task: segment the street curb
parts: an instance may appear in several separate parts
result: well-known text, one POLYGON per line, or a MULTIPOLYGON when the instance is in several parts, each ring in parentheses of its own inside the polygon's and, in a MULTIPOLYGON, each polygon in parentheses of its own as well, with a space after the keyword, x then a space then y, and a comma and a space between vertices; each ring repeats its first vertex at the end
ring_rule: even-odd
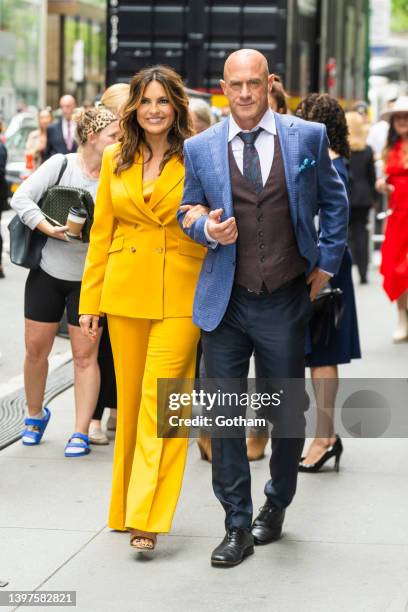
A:
MULTIPOLYGON (((20 385, 18 389, 0 398, 0 451, 20 439, 26 415, 26 404, 24 388, 20 385)), ((72 358, 56 368, 48 374, 46 390, 44 397, 44 404, 49 402, 64 391, 72 386, 74 377, 73 370, 72 358)))

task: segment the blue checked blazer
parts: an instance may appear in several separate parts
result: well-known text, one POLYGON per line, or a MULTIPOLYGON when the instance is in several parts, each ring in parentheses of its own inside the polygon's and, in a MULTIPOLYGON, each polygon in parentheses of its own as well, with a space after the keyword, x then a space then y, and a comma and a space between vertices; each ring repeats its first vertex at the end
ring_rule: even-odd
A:
MULTIPOLYGON (((329 157, 325 125, 305 121, 297 117, 275 113, 276 127, 282 150, 291 217, 300 253, 308 263, 308 273, 316 266, 335 275, 340 266, 346 244, 348 219, 348 199, 345 188, 329 157), (316 231, 314 219, 319 214, 319 235, 316 231)), ((182 204, 202 204, 212 209, 223 208, 222 221, 234 215, 228 155, 228 132, 229 124, 228 118, 203 132, 187 140, 184 147, 185 163, 185 180, 182 204)), ((215 249, 209 248, 201 270, 194 301, 193 321, 205 331, 213 331, 223 318, 228 305, 234 280, 236 260, 236 244, 218 245, 215 249)), ((194 222, 190 228, 182 230, 192 239, 203 245, 209 246, 203 229, 207 216, 203 215, 194 222)), ((176 215, 181 226, 184 214, 179 210, 176 215)))

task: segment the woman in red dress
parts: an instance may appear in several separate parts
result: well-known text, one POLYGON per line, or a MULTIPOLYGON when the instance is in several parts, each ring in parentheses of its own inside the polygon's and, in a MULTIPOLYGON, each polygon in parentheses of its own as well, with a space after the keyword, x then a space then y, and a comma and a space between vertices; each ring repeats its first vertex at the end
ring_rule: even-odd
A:
POLYGON ((390 121, 390 128, 384 156, 385 160, 385 178, 377 180, 377 190, 389 194, 389 207, 390 215, 387 220, 384 243, 382 249, 382 262, 380 270, 384 278, 383 285, 384 289, 391 301, 396 301, 398 310, 398 325, 393 335, 393 342, 399 342, 408 340, 408 316, 407 312, 408 284, 408 95, 397 100, 392 110, 384 113, 382 117, 390 121))

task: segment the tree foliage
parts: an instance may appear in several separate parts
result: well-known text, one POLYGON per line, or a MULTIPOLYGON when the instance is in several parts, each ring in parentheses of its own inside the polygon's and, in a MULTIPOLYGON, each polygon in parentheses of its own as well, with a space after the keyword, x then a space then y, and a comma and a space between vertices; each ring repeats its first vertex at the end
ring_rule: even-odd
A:
POLYGON ((397 32, 408 32, 408 0, 392 0, 392 29, 397 32))
POLYGON ((101 8, 106 8, 107 2, 107 0, 87 0, 87 3, 95 5, 100 7, 101 8))

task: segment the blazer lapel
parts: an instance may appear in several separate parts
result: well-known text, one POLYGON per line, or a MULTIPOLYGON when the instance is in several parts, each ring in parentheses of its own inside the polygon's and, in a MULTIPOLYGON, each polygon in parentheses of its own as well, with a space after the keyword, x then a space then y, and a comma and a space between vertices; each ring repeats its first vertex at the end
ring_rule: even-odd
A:
POLYGON ((176 156, 173 156, 166 164, 156 184, 150 200, 149 207, 151 211, 155 208, 162 199, 177 185, 184 179, 184 166, 176 156))
POLYGON ((211 135, 210 142, 210 148, 211 150, 213 163, 220 187, 222 195, 224 212, 227 217, 231 216, 233 212, 232 194, 230 172, 228 157, 228 137, 229 123, 228 119, 226 119, 215 127, 219 128, 214 130, 211 135))
POLYGON ((60 142, 61 147, 67 149, 66 144, 64 137, 62 123, 62 118, 56 125, 56 128, 55 132, 56 140, 60 142))
POLYGON ((287 126, 283 119, 279 114, 275 113, 277 131, 281 146, 284 165, 292 220, 295 227, 297 222, 298 212, 299 184, 299 133, 298 129, 289 118, 289 123, 287 126))
POLYGON ((149 206, 146 205, 143 197, 142 190, 143 160, 141 154, 140 156, 136 155, 134 163, 127 169, 121 172, 120 177, 126 189, 129 196, 134 203, 140 210, 140 211, 157 223, 158 219, 151 210, 149 206))

